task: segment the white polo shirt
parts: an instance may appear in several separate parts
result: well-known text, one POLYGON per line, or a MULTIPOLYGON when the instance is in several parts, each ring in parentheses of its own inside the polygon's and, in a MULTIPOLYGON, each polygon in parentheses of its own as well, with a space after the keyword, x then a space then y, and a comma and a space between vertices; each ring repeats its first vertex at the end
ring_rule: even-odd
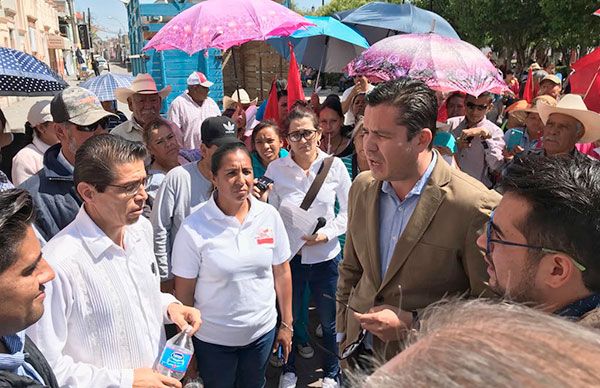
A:
POLYGON ((203 324, 195 336, 205 342, 226 346, 246 346, 275 328, 277 316, 272 266, 284 263, 290 256, 289 241, 282 221, 277 210, 270 205, 250 197, 251 207, 242 224, 234 217, 225 215, 217 206, 213 195, 200 208, 185 219, 176 237, 172 253, 172 273, 176 276, 188 279, 197 278, 193 305, 201 311, 203 324))

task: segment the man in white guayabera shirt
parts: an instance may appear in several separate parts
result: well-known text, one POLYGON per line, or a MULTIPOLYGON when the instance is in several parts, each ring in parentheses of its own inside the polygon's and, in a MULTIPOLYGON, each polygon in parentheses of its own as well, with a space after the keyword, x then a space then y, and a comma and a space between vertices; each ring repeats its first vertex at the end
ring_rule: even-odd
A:
POLYGON ((147 195, 145 191, 146 173, 144 167, 145 149, 143 145, 111 135, 101 135, 84 142, 75 157, 74 182, 78 193, 84 203, 74 221, 48 242, 42 253, 56 273, 56 279, 47 286, 46 313, 28 332, 46 357, 61 387, 181 387, 180 381, 160 375, 152 370, 165 342, 164 324, 172 322, 182 328, 189 324, 195 333, 201 323, 199 310, 181 305, 172 295, 161 293, 159 287, 160 280, 154 256, 151 225, 141 214, 147 195))

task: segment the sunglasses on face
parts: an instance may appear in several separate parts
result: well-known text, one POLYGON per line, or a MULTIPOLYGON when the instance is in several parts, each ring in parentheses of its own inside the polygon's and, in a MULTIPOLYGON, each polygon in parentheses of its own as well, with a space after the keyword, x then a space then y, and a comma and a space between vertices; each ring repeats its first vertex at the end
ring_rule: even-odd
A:
MULTIPOLYGON (((494 212, 492 212, 486 228, 486 253, 488 256, 491 255, 493 248, 493 244, 499 244, 509 246, 521 247, 540 251, 544 253, 560 253, 561 251, 544 247, 513 242, 503 240, 498 237, 493 240, 492 235, 493 231, 497 231, 497 227, 495 225, 493 221, 494 216, 494 212)), ((583 272, 587 268, 574 259, 569 256, 576 268, 583 272)))
POLYGON ((117 188, 124 194, 128 197, 132 197, 138 194, 142 188, 147 186, 148 180, 148 175, 142 179, 132 182, 120 185, 112 184, 106 185, 117 188))
POLYGON ((105 117, 91 124, 87 125, 80 125, 72 123, 71 124, 75 125, 77 129, 78 130, 84 132, 92 132, 96 131, 99 126, 103 129, 107 128, 108 122, 108 118, 105 117))
POLYGON ((303 138, 306 140, 310 140, 314 138, 317 132, 317 130, 298 130, 300 131, 296 131, 289 133, 288 133, 287 137, 290 141, 294 142, 298 142, 303 138))
POLYGON ((476 104, 472 102, 466 102, 466 107, 469 109, 476 109, 479 111, 483 111, 487 109, 488 107, 488 105, 486 104, 482 105, 476 104))

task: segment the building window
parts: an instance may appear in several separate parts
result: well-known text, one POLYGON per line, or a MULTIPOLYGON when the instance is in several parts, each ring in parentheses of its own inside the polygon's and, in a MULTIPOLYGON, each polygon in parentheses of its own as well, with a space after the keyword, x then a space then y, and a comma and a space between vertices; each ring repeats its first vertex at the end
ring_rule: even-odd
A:
POLYGON ((37 52, 37 46, 36 31, 33 27, 29 27, 29 36, 31 47, 31 51, 33 52, 37 52))
POLYGON ((9 29, 10 42, 10 46, 9 47, 13 48, 18 49, 16 33, 14 29, 9 29))

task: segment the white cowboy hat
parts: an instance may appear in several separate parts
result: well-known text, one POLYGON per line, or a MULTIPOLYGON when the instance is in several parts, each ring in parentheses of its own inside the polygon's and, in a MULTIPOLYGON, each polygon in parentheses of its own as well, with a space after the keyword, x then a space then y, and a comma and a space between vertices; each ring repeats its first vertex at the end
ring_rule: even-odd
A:
POLYGON ((548 119, 551 114, 556 113, 567 115, 577 120, 583 125, 585 133, 577 143, 589 143, 600 139, 600 114, 589 110, 583 101, 581 96, 574 94, 565 94, 558 102, 556 106, 552 106, 544 104, 538 104, 537 106, 538 112, 543 123, 546 124, 548 119))
POLYGON ((231 97, 225 96, 223 100, 223 105, 225 110, 234 106, 235 106, 235 103, 239 102, 243 105, 252 105, 257 103, 258 98, 251 100, 247 92, 243 89, 239 89, 233 93, 231 97), (238 91, 239 93, 239 101, 238 98, 238 91))
POLYGON ((171 91, 172 87, 169 85, 159 91, 154 80, 150 74, 144 73, 140 73, 133 80, 130 88, 115 88, 115 95, 118 101, 125 103, 127 103, 128 98, 135 94, 158 94, 161 98, 165 98, 171 91))

